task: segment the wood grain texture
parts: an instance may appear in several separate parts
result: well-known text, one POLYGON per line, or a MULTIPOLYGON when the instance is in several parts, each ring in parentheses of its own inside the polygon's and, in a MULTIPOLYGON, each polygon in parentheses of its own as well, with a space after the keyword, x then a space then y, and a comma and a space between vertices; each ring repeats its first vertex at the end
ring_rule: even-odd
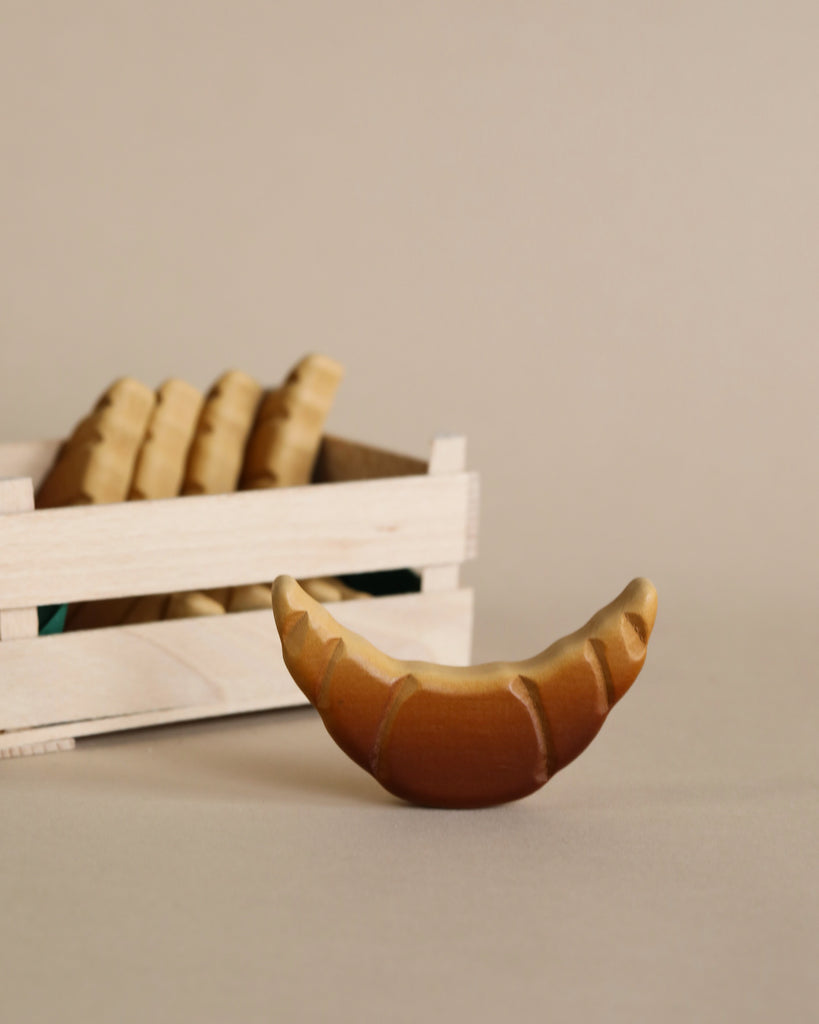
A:
POLYGON ((206 496, 16 513, 0 517, 0 609, 184 589, 205 589, 273 579, 284 571, 298 577, 348 574, 408 566, 446 565, 471 557, 475 542, 475 474, 431 477, 419 476, 206 496))
MULTIPOLYGON (((38 636, 38 616, 36 606, 0 610, 0 641, 16 640, 38 636)), ((34 493, 31 479, 25 478, 0 479, 0 517, 9 513, 30 512, 34 507, 34 493)))
MULTIPOLYGON (((433 439, 428 466, 428 474, 439 475, 459 473, 466 469, 467 450, 465 437, 458 435, 440 435, 433 439)), ((458 588, 460 577, 460 561, 447 565, 426 567, 421 570, 421 590, 425 592, 437 590, 450 590, 458 588)), ((469 534, 473 536, 476 531, 468 527, 469 534)))
POLYGON ((388 450, 325 434, 321 442, 313 475, 313 482, 338 482, 371 479, 384 479, 394 477, 426 474, 429 466, 425 460, 392 452, 388 450))
MULTIPOLYGON (((3 614, 39 604, 98 599, 116 602, 124 595, 147 594, 145 600, 164 602, 180 588, 224 588, 289 571, 307 578, 417 566, 452 565, 475 550, 477 475, 426 476, 427 463, 337 438, 324 468, 344 481, 277 490, 10 513, 0 517, 0 608, 3 614)), ((70 748, 72 737, 304 702, 284 669, 268 604, 265 611, 126 626, 48 637, 31 637, 0 645, 0 757, 70 748)), ((467 590, 343 602, 336 611, 337 619, 372 636, 398 656, 422 656, 465 665, 471 648, 472 596, 467 590)), ((28 475, 37 480, 54 458, 59 441, 0 444, 0 467, 6 473, 28 475)))
POLYGON ((480 807, 518 799, 534 791, 581 753, 598 732, 612 707, 627 692, 642 668, 656 615, 657 594, 649 580, 635 578, 614 601, 594 615, 584 627, 526 660, 459 667, 429 661, 397 659, 357 633, 346 628, 289 577, 279 577, 273 584, 273 607, 287 670, 320 714, 329 733, 345 753, 395 795, 414 803, 444 807, 480 807))
MULTIPOLYGON (((0 729, 0 752, 59 738, 306 703, 284 667, 272 613, 259 611, 207 618, 156 622, 0 644, 0 729)), ((473 594, 466 590, 443 595, 404 595, 330 605, 338 619, 354 629, 366 631, 398 657, 433 657, 461 663, 468 660, 473 594)))

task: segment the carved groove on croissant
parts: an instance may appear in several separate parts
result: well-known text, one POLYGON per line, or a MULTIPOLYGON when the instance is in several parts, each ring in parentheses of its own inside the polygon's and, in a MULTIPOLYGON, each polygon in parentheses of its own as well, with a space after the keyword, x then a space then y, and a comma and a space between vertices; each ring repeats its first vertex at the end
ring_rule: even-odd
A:
POLYGON ((273 584, 272 601, 285 664, 296 683, 318 710, 331 736, 347 754, 399 798, 431 806, 474 807, 504 802, 532 793, 582 752, 595 736, 613 706, 629 688, 642 668, 656 615, 657 595, 652 583, 642 577, 632 581, 619 596, 574 633, 560 639, 534 657, 518 662, 496 662, 464 668, 392 658, 358 635, 343 627, 291 577, 281 575, 273 584))

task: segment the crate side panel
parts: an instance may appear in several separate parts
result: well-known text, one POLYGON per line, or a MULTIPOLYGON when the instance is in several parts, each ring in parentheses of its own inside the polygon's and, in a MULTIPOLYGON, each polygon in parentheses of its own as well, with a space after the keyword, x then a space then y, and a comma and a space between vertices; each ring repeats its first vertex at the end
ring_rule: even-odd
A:
MULTIPOLYGON (((8 730, 0 738, 0 745, 21 744, 19 731, 68 725, 59 735, 78 735, 106 731, 114 719, 129 720, 117 728, 304 703, 284 666, 272 612, 256 611, 204 618, 194 618, 36 638, 0 645, 0 729, 8 730)), ((361 633, 393 656, 457 663, 467 660, 472 618, 472 592, 460 591, 447 594, 414 594, 329 604, 328 609, 347 627, 361 633)))

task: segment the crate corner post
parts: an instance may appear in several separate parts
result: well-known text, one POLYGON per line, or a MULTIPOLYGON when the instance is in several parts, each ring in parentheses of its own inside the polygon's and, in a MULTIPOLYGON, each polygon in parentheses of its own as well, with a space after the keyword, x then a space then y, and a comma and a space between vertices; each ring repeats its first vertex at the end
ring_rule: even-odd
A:
MULTIPOLYGON (((38 615, 36 607, 22 608, 0 608, 0 643, 8 643, 35 638, 38 634, 38 615)), ((33 480, 29 477, 0 478, 0 515, 32 512, 34 508, 33 480)), ((5 759, 63 750, 74 749, 75 740, 69 737, 43 742, 14 743, 13 735, 0 730, 0 759, 5 759)))

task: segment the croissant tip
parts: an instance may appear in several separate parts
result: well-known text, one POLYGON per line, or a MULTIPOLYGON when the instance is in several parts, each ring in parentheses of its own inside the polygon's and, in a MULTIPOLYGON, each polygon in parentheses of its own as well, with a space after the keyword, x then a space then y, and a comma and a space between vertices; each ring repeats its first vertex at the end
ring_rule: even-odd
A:
POLYGON ((291 613, 300 609, 297 596, 300 589, 296 580, 288 575, 279 575, 272 584, 271 593, 272 607, 277 625, 280 630, 286 619, 291 613))
POLYGON ((637 615, 642 622, 645 633, 644 641, 647 642, 652 632, 656 618, 658 599, 657 591, 652 582, 644 577, 638 577, 632 581, 626 591, 628 599, 629 611, 637 615))

